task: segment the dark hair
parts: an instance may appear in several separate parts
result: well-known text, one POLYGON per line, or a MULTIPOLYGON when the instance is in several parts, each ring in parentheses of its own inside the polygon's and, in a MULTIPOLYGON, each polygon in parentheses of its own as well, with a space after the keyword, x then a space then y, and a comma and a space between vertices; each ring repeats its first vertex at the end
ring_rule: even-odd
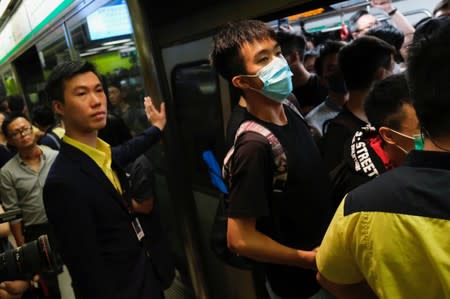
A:
POLYGON ((276 34, 273 28, 261 21, 257 20, 241 20, 239 21, 230 22, 223 26, 213 39, 213 48, 210 54, 210 60, 211 64, 218 73, 226 79, 230 81, 235 76, 241 74, 246 74, 245 67, 240 52, 242 46, 246 43, 251 43, 255 41, 260 41, 268 39, 276 40, 276 34))
POLYGON ((304 60, 310 57, 317 57, 315 58, 319 57, 320 53, 320 49, 318 47, 314 47, 314 48, 306 50, 304 55, 304 59, 302 60, 304 60))
POLYGON ((414 36, 413 43, 409 49, 407 73, 410 87, 410 91, 414 106, 419 120, 426 133, 435 138, 446 136, 450 136, 450 86, 448 79, 450 76, 450 61, 447 56, 450 51, 450 17, 446 16, 430 20, 425 24, 417 28, 414 36))
POLYGON ((46 127, 55 125, 55 116, 52 108, 48 105, 43 104, 45 105, 41 105, 35 106, 32 110, 31 117, 33 122, 39 126, 46 127))
POLYGON ((1 128, 4 135, 4 136, 9 137, 8 127, 12 121, 13 122, 15 119, 19 118, 23 118, 27 120, 27 121, 31 123, 29 118, 22 112, 11 112, 10 114, 6 115, 6 116, 2 124, 1 128))
POLYGON ((25 107, 25 103, 21 95, 11 95, 10 96, 6 96, 5 98, 8 104, 8 107, 11 112, 23 112, 25 107))
POLYGON ((300 59, 303 60, 304 55, 306 48, 306 39, 301 35, 293 32, 281 31, 277 31, 276 36, 277 40, 281 47, 282 51, 282 52, 285 57, 290 55, 292 52, 296 51, 300 54, 300 59))
POLYGON ((107 81, 107 85, 108 89, 110 87, 114 87, 120 90, 119 91, 123 90, 122 89, 122 86, 119 81, 107 81))
POLYGON ((339 69, 335 70, 331 74, 326 77, 328 84, 329 91, 331 91, 340 94, 346 94, 348 91, 342 73, 339 69))
POLYGON ((380 67, 387 69, 390 68, 391 57, 394 53, 394 48, 387 43, 378 38, 369 36, 362 36, 344 47, 339 51, 338 58, 338 63, 344 77, 348 90, 353 90, 366 89, 370 88, 380 67))
POLYGON ((6 98, 4 98, 0 100, 0 112, 4 113, 6 114, 10 112, 9 110, 9 106, 8 102, 6 98))
POLYGON ((415 43, 421 40, 426 39, 427 39, 437 31, 439 31, 442 27, 447 26, 450 22, 450 18, 447 16, 439 16, 441 17, 433 18, 425 18, 420 21, 416 24, 416 30, 414 33, 413 39, 413 43, 415 43))
POLYGON ((349 20, 349 27, 350 33, 359 31, 359 28, 357 23, 360 18, 365 15, 369 14, 370 13, 366 10, 359 10, 352 15, 349 20))
POLYGON ((322 76, 323 72, 323 66, 324 58, 329 55, 333 54, 337 54, 342 47, 345 46, 345 43, 341 41, 327 40, 320 49, 319 55, 315 61, 315 65, 314 65, 317 75, 322 76))
POLYGON ((72 78, 77 75, 85 73, 90 72, 94 73, 99 79, 101 82, 101 77, 98 73, 94 65, 88 62, 74 61, 69 61, 57 65, 52 71, 48 79, 47 78, 46 90, 48 97, 50 101, 56 100, 57 101, 64 102, 64 85, 66 81, 72 78))
POLYGON ((404 42, 404 33, 402 32, 396 27, 388 23, 382 23, 366 32, 365 35, 373 36, 377 37, 386 42, 395 48, 396 52, 394 56, 397 63, 403 62, 403 59, 400 53, 400 50, 404 42))
POLYGON ((448 10, 450 9, 450 5, 449 0, 442 0, 436 5, 433 11, 433 16, 434 16, 441 10, 448 10))
POLYGON ((388 77, 375 83, 373 88, 369 93, 365 100, 364 106, 365 112, 371 125, 378 129, 382 126, 386 126, 395 130, 398 130, 405 116, 402 108, 404 104, 412 104, 409 93, 407 80, 405 74, 397 74, 388 77))

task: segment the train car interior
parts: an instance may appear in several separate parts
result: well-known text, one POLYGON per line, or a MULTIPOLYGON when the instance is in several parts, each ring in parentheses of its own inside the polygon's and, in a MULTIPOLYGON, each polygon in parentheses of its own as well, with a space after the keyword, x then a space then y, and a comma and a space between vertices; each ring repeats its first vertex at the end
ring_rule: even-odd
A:
MULTIPOLYGON (((230 20, 252 18, 263 20, 276 29, 287 27, 305 34, 337 37, 352 14, 358 10, 370 8, 370 0, 328 1, 258 0, 238 1, 212 0, 174 1, 167 3, 156 1, 124 0, 68 1, 52 1, 51 16, 46 15, 7 48, 0 51, 0 97, 13 94, 23 95, 29 109, 46 102, 44 90, 45 81, 53 67, 63 61, 80 59, 94 63, 104 78, 107 85, 119 85, 122 97, 126 104, 110 107, 123 116, 133 134, 140 134, 147 125, 142 103, 144 95, 151 95, 156 103, 166 102, 168 120, 163 143, 154 149, 156 192, 161 208, 163 225, 168 233, 172 252, 176 262, 177 274, 173 284, 166 292, 167 299, 184 298, 215 299, 268 298, 264 286, 264 279, 251 271, 234 268, 224 264, 213 255, 209 243, 209 234, 221 193, 211 184, 207 167, 202 159, 202 151, 211 150, 220 162, 226 153, 225 144, 225 129, 230 114, 239 96, 227 83, 212 70, 209 59, 213 35, 220 25, 230 20)), ((17 26, 19 13, 24 17, 31 8, 44 15, 44 7, 32 6, 46 1, 11 1, 0 19, 0 40, 11 39, 7 33, 17 26)), ((438 0, 393 0, 394 4, 413 25, 423 18, 430 16, 438 0)), ((382 22, 387 15, 375 10, 371 11, 382 22)))

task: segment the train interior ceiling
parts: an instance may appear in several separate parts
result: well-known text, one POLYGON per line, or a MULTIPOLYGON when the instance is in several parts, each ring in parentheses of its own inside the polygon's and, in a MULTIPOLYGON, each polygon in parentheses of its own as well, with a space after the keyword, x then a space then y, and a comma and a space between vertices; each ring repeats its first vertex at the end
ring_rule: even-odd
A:
MULTIPOLYGON (((157 1, 119 0, 0 0, 0 33, 13 18, 11 14, 22 5, 36 5, 40 3, 70 3, 67 10, 25 42, 21 42, 5 56, 0 50, 0 99, 6 95, 18 93, 23 95, 31 111, 32 107, 42 101, 41 94, 50 71, 58 63, 72 59, 86 60, 94 63, 109 83, 119 83, 130 105, 141 105, 144 93, 166 102, 169 120, 165 136, 166 147, 158 146, 155 154, 157 193, 164 225, 168 233, 177 268, 177 278, 167 294, 167 298, 264 299, 266 295, 250 272, 229 267, 220 262, 209 249, 209 234, 220 195, 210 182, 207 168, 200 157, 205 149, 213 150, 219 160, 224 156, 224 134, 228 118, 238 97, 223 79, 213 72, 207 61, 213 34, 221 24, 233 19, 256 18, 267 22, 275 28, 290 25, 294 30, 317 34, 334 35, 356 10, 369 8, 370 0, 329 1, 323 0, 212 0, 172 1, 169 6, 157 1), (2 4, 10 3, 2 15, 2 4)), ((394 4, 413 24, 430 15, 438 0, 393 0, 394 4)), ((133 116, 129 121, 134 133, 138 133, 143 129, 133 116)), ((370 10, 381 19, 386 17, 380 11, 370 10)))

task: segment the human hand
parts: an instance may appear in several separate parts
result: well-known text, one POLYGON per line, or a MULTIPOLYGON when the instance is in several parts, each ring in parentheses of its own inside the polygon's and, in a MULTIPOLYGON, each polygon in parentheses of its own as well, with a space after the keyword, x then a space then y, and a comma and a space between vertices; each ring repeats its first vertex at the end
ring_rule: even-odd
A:
POLYGON ((297 254, 299 255, 301 261, 301 267, 307 269, 311 269, 317 271, 316 259, 317 249, 316 247, 314 250, 310 251, 297 250, 297 254))
POLYGON ((152 125, 157 127, 162 131, 164 128, 166 124, 166 120, 165 103, 161 103, 159 112, 153 104, 152 101, 151 97, 148 96, 144 98, 144 104, 146 115, 148 120, 152 125))
POLYGON ((0 284, 0 299, 19 299, 21 298, 23 293, 29 289, 30 285, 31 284, 27 281, 21 280, 17 280, 13 281, 5 281, 1 283, 0 284))
POLYGON ((392 0, 371 0, 371 6, 375 8, 378 8, 385 11, 387 13, 391 12, 394 8, 392 5, 392 0))
POLYGON ((154 200, 152 197, 141 202, 139 202, 133 199, 131 200, 131 204, 133 212, 143 214, 149 214, 152 212, 154 204, 154 200))

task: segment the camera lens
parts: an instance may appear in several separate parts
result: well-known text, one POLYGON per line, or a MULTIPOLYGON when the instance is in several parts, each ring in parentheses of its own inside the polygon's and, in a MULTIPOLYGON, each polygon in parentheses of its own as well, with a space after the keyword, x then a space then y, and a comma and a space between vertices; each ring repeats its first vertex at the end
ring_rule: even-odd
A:
POLYGON ((54 271, 57 267, 56 257, 52 251, 49 243, 47 235, 42 235, 36 240, 27 243, 19 247, 0 254, 0 281, 15 280, 21 279, 22 280, 29 280, 36 274, 54 271))

